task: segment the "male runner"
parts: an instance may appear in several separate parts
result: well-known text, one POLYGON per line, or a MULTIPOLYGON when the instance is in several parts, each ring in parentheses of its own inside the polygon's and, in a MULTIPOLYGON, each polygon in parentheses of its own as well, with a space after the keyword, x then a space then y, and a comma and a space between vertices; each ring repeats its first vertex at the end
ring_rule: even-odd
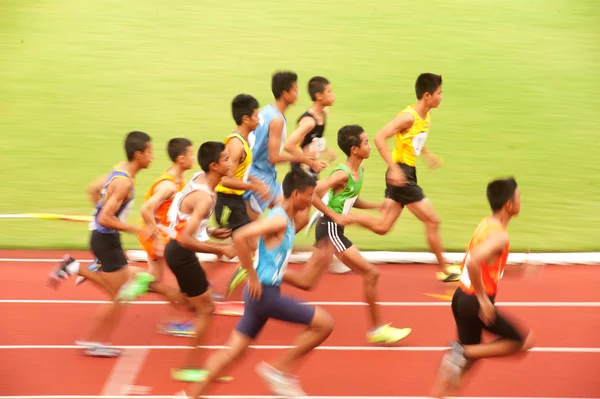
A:
MULTIPOLYGON (((158 229, 143 228, 131 225, 125 222, 134 200, 134 179, 140 170, 148 168, 153 158, 151 139, 145 132, 133 131, 127 135, 124 146, 128 161, 116 166, 105 180, 99 192, 93 193, 93 197, 98 199, 95 207, 94 218, 90 225, 92 231, 90 243, 93 254, 100 261, 102 273, 96 273, 84 266, 68 255, 64 259, 50 275, 50 285, 56 288, 61 279, 66 279, 69 274, 78 274, 94 282, 104 289, 113 301, 105 310, 96 316, 86 341, 80 343, 84 348, 84 353, 91 356, 106 357, 118 357, 121 351, 104 344, 113 330, 122 311, 119 291, 135 272, 128 265, 127 259, 121 245, 120 231, 136 234, 142 232, 155 240, 161 240, 158 229)), ((151 275, 145 273, 138 273, 138 278, 142 281, 151 275)))
MULTIPOLYGON (((292 155, 304 155, 318 159, 324 153, 328 156, 329 162, 333 162, 337 155, 330 149, 326 147, 325 142, 324 135, 326 120, 326 107, 333 105, 335 98, 330 83, 326 78, 319 76, 312 77, 308 84, 308 91, 313 103, 311 107, 299 117, 297 128, 289 137, 285 142, 284 149, 292 155)), ((305 164, 292 163, 292 167, 300 167, 316 179, 318 178, 318 173, 305 164)))
POLYGON ((275 73, 272 77, 272 92, 275 98, 275 102, 264 107, 259 114, 259 123, 254 133, 255 140, 252 146, 253 158, 249 174, 265 183, 269 189, 270 197, 265 201, 258 192, 251 190, 244 192, 244 198, 247 202, 248 212, 251 219, 255 220, 264 212, 267 207, 271 207, 282 201, 281 186, 277 181, 276 163, 291 162, 305 163, 314 170, 318 172, 326 166, 324 162, 312 159, 301 153, 293 156, 282 152, 286 136, 286 119, 284 115, 287 109, 296 102, 298 96, 297 73, 285 71, 275 73))
MULTIPOLYGON (((218 239, 227 238, 231 232, 220 229, 209 232, 207 228, 209 220, 214 210, 216 199, 215 189, 223 177, 228 175, 230 167, 229 154, 222 142, 204 142, 198 150, 198 162, 202 170, 193 176, 182 191, 176 194, 169 210, 169 217, 171 221, 171 238, 165 248, 165 260, 176 278, 180 289, 185 294, 188 303, 196 310, 196 328, 194 346, 184 361, 184 368, 173 370, 172 378, 183 381, 194 380, 198 371, 195 367, 197 350, 202 341, 215 307, 206 275, 196 255, 197 252, 212 253, 219 257, 223 255, 232 258, 236 256, 235 248, 230 244, 220 244, 206 241, 209 234, 218 239)), ((145 290, 136 288, 138 295, 145 290)))
POLYGON ((440 220, 431 203, 417 183, 416 160, 419 155, 423 155, 430 169, 435 169, 442 165, 442 160, 426 149, 425 144, 428 137, 430 128, 431 109, 437 108, 442 100, 442 76, 424 72, 417 78, 415 86, 417 103, 406 108, 378 132, 374 140, 379 153, 389 167, 386 176, 385 200, 379 218, 374 218, 370 215, 357 215, 357 223, 381 235, 386 234, 396 222, 405 206, 420 220, 425 224, 427 241, 437 259, 440 270, 437 274, 438 279, 445 282, 457 282, 461 275, 456 268, 447 266, 443 256, 443 250, 439 230, 440 220), (385 141, 395 135, 395 145, 392 155, 390 155, 385 141))
MULTIPOLYGON (((281 187, 277 180, 276 163, 294 162, 307 164, 310 168, 318 172, 326 166, 324 162, 310 158, 301 152, 291 155, 282 152, 287 134, 287 123, 284 114, 289 107, 296 102, 298 96, 297 73, 282 70, 272 75, 272 92, 275 98, 275 102, 264 107, 259 114, 259 123, 254 133, 254 141, 251 146, 253 155, 249 173, 249 177, 262 181, 269 188, 269 197, 265 199, 262 192, 254 188, 246 191, 243 195, 250 219, 255 221, 269 206, 269 208, 282 201, 281 187)), ((230 278, 227 291, 229 296, 246 278, 246 270, 239 266, 230 278)), ((304 211, 296 221, 296 226, 301 229, 308 223, 308 213, 304 211)))
POLYGON ((363 277, 365 297, 370 309, 371 322, 373 329, 366 334, 370 343, 394 343, 408 336, 412 332, 410 328, 397 329, 383 323, 380 307, 377 303, 377 288, 379 273, 376 267, 364 259, 360 252, 344 234, 344 226, 353 221, 349 214, 352 208, 375 209, 381 205, 370 203, 359 198, 363 182, 363 160, 370 156, 370 148, 368 136, 362 127, 357 125, 349 125, 341 128, 338 133, 338 145, 347 156, 346 162, 339 165, 328 178, 318 183, 312 201, 313 205, 325 215, 318 220, 315 233, 316 241, 313 255, 300 273, 289 269, 284 276, 284 281, 306 290, 313 288, 324 271, 324 266, 329 265, 334 253, 341 262, 363 277), (329 198, 326 205, 321 198, 329 191, 329 198), (329 253, 326 264, 321 261, 329 253))
POLYGON ((209 384, 244 353, 263 328, 269 319, 275 319, 290 323, 305 325, 307 328, 297 337, 296 345, 281 357, 268 364, 263 362, 257 366, 257 371, 265 380, 275 394, 287 397, 306 396, 299 384, 298 378, 291 375, 297 361, 323 342, 333 331, 333 323, 330 315, 321 308, 303 304, 292 298, 281 295, 280 286, 292 249, 297 229, 294 222, 296 213, 310 206, 315 184, 314 179, 301 170, 291 170, 285 177, 282 185, 284 201, 273 208, 265 219, 253 222, 241 228, 234 238, 239 257, 244 268, 248 270, 248 283, 244 291, 245 309, 244 314, 226 344, 227 348, 214 353, 206 363, 207 374, 204 380, 192 388, 192 397, 197 398, 205 391, 209 384), (259 237, 258 257, 254 266, 249 249, 250 240, 259 237))
MULTIPOLYGON (((173 163, 171 167, 159 176, 146 193, 144 202, 141 208, 142 226, 149 226, 152 230, 159 229, 162 240, 152 240, 142 233, 138 234, 138 240, 147 253, 149 269, 156 283, 161 282, 166 263, 164 256, 164 247, 168 240, 167 231, 170 224, 167 218, 167 214, 175 195, 185 187, 184 172, 193 168, 194 164, 195 152, 190 140, 183 138, 173 138, 168 142, 167 151, 169 157, 173 163)), ((177 336, 194 334, 195 330, 193 323, 184 321, 180 322, 171 321, 159 323, 159 332, 177 336)), ((174 298, 176 293, 171 292, 174 298)), ((185 298, 180 298, 179 303, 185 298)))
POLYGON ((506 229, 509 221, 520 213, 520 194, 516 181, 512 178, 491 181, 487 187, 487 197, 493 212, 491 216, 483 219, 476 229, 469 245, 461 267, 461 278, 452 300, 452 310, 457 328, 459 342, 454 342, 449 353, 444 356, 434 390, 436 397, 444 396, 450 388, 457 388, 465 372, 479 359, 508 356, 527 351, 533 347, 533 336, 531 332, 526 337, 503 315, 494 306, 499 280, 503 277, 510 246, 509 237, 506 229), (493 342, 481 343, 482 330, 484 329, 500 337, 493 342))

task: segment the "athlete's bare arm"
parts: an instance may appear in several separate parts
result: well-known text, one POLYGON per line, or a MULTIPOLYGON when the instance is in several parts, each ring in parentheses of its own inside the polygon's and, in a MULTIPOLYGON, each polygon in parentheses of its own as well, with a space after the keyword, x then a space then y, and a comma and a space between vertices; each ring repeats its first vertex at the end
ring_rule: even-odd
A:
POLYGON ((354 208, 361 209, 377 209, 381 208, 382 204, 380 203, 375 203, 358 198, 355 202, 353 206, 354 208))
POLYGON ((225 146, 229 153, 231 165, 228 175, 223 177, 220 184, 225 187, 236 190, 249 190, 253 188, 252 185, 237 178, 234 174, 235 170, 242 161, 242 158, 244 154, 244 145, 236 138, 231 138, 225 146))
MULTIPOLYGON (((130 194, 131 187, 133 183, 128 179, 122 178, 116 178, 111 181, 107 187, 106 197, 107 199, 98 215, 98 222, 103 226, 110 229, 127 232, 134 234, 144 231, 141 227, 131 225, 120 220, 115 214, 130 194)), ((153 231, 150 235, 154 235, 153 231)))
POLYGON ((235 258, 235 248, 230 245, 211 242, 201 242, 196 238, 196 234, 203 220, 209 216, 212 205, 212 199, 208 193, 196 191, 188 195, 187 200, 194 204, 193 212, 187 221, 181 233, 180 243, 185 248, 191 251, 195 252, 212 253, 220 257, 224 255, 230 258, 235 258))
POLYGON ((487 324, 493 323, 495 315, 494 307, 487 295, 484 286, 481 275, 481 263, 492 264, 497 260, 508 243, 509 238, 507 232, 493 232, 481 243, 469 251, 466 259, 465 266, 468 270, 470 280, 476 293, 483 315, 483 321, 487 324))
POLYGON ((283 130, 283 120, 280 118, 275 118, 270 122, 269 129, 268 149, 269 155, 269 163, 274 164, 287 162, 298 163, 302 163, 308 165, 312 168, 314 166, 318 168, 322 161, 313 160, 311 159, 301 152, 297 155, 293 155, 281 152, 281 138, 283 130))
POLYGON ((322 201, 323 196, 331 189, 335 192, 340 189, 346 186, 348 179, 348 174, 342 170, 338 170, 330 175, 327 179, 321 180, 318 181, 312 196, 312 204, 326 216, 336 223, 342 226, 351 223, 353 219, 347 215, 342 215, 335 212, 322 201))
POLYGON ((300 120, 296 129, 287 139, 285 143, 284 149, 289 153, 296 156, 301 156, 302 150, 299 146, 304 139, 307 134, 317 125, 314 119, 309 117, 305 117, 300 120))
POLYGON ((429 169, 436 169, 442 165, 443 164, 443 160, 439 157, 428 150, 428 148, 424 146, 421 151, 421 153, 424 157, 426 162, 427 162, 429 169))
POLYGON ((95 206, 101 197, 101 191, 105 181, 108 177, 108 174, 104 174, 106 175, 101 176, 90 182, 86 188, 86 191, 90 199, 95 206))
POLYGON ((252 222, 238 229, 233 237, 233 241, 238 253, 238 258, 241 264, 248 272, 249 285, 248 287, 250 296, 258 300, 262 292, 262 288, 255 270, 253 264, 250 247, 250 240, 255 241, 260 237, 268 244, 272 237, 285 231, 287 227, 287 221, 284 215, 277 215, 268 219, 263 219, 252 222))
POLYGON ((152 195, 148 200, 143 203, 140 212, 143 219, 147 226, 151 227, 152 229, 156 229, 157 227, 155 219, 155 215, 158 208, 166 201, 174 196, 177 192, 177 187, 176 183, 170 180, 164 180, 156 186, 152 195))
POLYGON ((380 130, 379 130, 374 139, 376 147, 381 156, 389 167, 388 181, 392 184, 397 185, 404 185, 406 182, 406 177, 401 169, 393 160, 391 155, 388 150, 386 141, 398 133, 403 134, 411 128, 414 122, 414 117, 407 113, 402 113, 397 116, 380 130))

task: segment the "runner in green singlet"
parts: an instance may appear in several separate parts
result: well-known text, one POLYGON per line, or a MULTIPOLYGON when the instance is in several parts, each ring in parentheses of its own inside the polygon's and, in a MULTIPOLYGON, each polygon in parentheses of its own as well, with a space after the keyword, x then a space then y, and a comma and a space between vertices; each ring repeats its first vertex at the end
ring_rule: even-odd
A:
POLYGON ((345 163, 339 165, 328 178, 318 182, 312 198, 312 204, 324 214, 317 223, 315 248, 311 257, 301 272, 288 269, 284 275, 284 281, 306 290, 313 288, 335 255, 344 264, 363 277, 366 300, 370 308, 372 329, 367 332, 367 340, 372 343, 396 343, 411 333, 411 328, 394 328, 387 324, 383 323, 380 307, 377 303, 377 292, 379 272, 375 266, 367 262, 344 233, 345 226, 354 222, 353 217, 349 215, 351 208, 374 209, 379 208, 380 204, 374 204, 358 198, 363 182, 363 168, 360 163, 370 155, 369 139, 363 128, 357 125, 349 125, 341 128, 338 133, 338 145, 348 157, 345 163), (329 191, 329 198, 326 205, 321 199, 329 191))

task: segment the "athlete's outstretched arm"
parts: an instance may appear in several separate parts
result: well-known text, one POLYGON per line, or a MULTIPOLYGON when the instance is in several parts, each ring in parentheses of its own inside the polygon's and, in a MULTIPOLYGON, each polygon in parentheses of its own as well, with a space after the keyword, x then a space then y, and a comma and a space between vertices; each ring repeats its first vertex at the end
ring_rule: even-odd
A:
POLYGON ((241 265, 247 270, 249 281, 249 294, 256 299, 260 298, 262 290, 255 270, 253 265, 250 247, 250 240, 257 240, 260 236, 264 238, 268 236, 277 234, 285 231, 287 227, 287 221, 284 215, 277 215, 267 219, 263 219, 252 222, 238 229, 233 237, 233 241, 236 248, 241 265))
POLYGON ((469 278, 473 287, 476 292, 477 298, 484 316, 484 322, 488 324, 493 322, 495 315, 494 307, 486 293, 481 274, 481 265, 483 261, 488 264, 493 263, 502 252, 509 241, 507 232, 493 232, 481 243, 470 250, 467 255, 465 265, 469 274, 469 278))
POLYGON ((359 209, 380 209, 382 205, 381 203, 375 203, 361 199, 362 198, 357 198, 357 199, 354 204, 353 207, 359 209))
MULTIPOLYGON (((98 222, 103 226, 107 228, 131 233, 135 234, 144 231, 142 228, 128 224, 120 220, 115 214, 130 194, 131 187, 133 183, 129 180, 124 178, 114 178, 108 187, 107 200, 98 215, 98 222)), ((158 232, 152 231, 149 235, 157 234, 158 232)))
POLYGON ((235 258, 235 248, 229 244, 222 244, 211 242, 201 242, 196 238, 196 234, 201 224, 202 220, 209 216, 212 205, 212 199, 208 193, 197 191, 189 195, 190 200, 194 201, 195 206, 191 216, 187 221, 181 233, 180 243, 185 248, 191 251, 207 253, 213 253, 219 257, 224 255, 230 258, 235 258))

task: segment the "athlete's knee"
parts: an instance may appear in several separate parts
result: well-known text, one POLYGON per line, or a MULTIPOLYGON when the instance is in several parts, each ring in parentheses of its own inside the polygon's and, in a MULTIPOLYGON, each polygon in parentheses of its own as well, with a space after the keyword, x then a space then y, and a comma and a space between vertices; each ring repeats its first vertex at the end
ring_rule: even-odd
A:
POLYGON ((215 305, 210 290, 200 296, 199 300, 194 301, 194 305, 196 312, 198 316, 208 316, 212 315, 215 310, 215 305))
POLYGON ((364 278, 366 283, 370 285, 376 285, 378 282, 380 276, 380 272, 374 265, 370 265, 370 266, 366 271, 364 274, 364 278))
POLYGON ((333 330, 334 326, 334 321, 331 315, 321 308, 316 306, 314 316, 312 321, 310 325, 311 328, 321 331, 325 337, 329 336, 333 330))
POLYGON ((441 223, 441 218, 436 213, 432 212, 427 218, 425 222, 428 228, 436 230, 438 230, 441 223))
POLYGON ((535 338, 534 334, 531 330, 528 335, 522 344, 521 348, 521 352, 526 352, 532 349, 535 345, 535 338))

